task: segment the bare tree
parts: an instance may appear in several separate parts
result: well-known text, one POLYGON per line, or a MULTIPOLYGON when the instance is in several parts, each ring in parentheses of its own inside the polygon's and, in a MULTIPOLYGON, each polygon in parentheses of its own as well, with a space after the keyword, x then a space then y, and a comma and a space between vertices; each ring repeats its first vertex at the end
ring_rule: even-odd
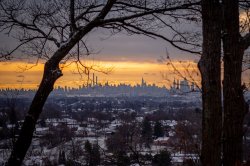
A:
POLYGON ((197 63, 189 61, 176 61, 172 60, 167 51, 167 55, 166 58, 162 57, 159 61, 165 65, 166 65, 168 73, 167 74, 163 73, 162 74, 163 78, 167 81, 172 84, 172 80, 173 76, 175 81, 176 77, 177 79, 181 79, 186 80, 193 86, 193 89, 189 89, 191 90, 187 92, 182 92, 185 93, 196 92, 198 91, 202 93, 200 83, 201 85, 201 75, 197 66, 197 63), (181 67, 181 71, 180 69, 181 67))
POLYGON ((245 71, 249 69, 249 64, 248 55, 246 52, 250 45, 249 22, 249 13, 250 5, 248 1, 235 1, 231 0, 219 1, 210 1, 202 0, 202 7, 203 35, 203 50, 201 58, 198 65, 201 73, 202 81, 203 118, 202 143, 202 161, 203 165, 221 165, 223 161, 224 165, 238 165, 242 163, 242 138, 244 134, 243 126, 243 122, 245 115, 249 110, 249 106, 245 101, 243 93, 246 87, 242 79, 242 71, 245 71), (221 71, 224 72, 223 79, 223 104, 221 101, 222 94, 221 83, 221 71), (240 19, 239 17, 243 12, 244 16, 240 19), (221 43, 223 43, 223 52, 221 49, 221 43), (222 105, 224 110, 222 117, 222 105), (222 155, 223 153, 223 160, 221 160, 222 155), (221 63, 223 58, 224 63, 221 63))
MULTIPOLYGON (((13 149, 7 165, 21 165, 27 151, 30 145, 35 127, 37 121, 48 96, 52 90, 55 82, 62 74, 59 64, 69 59, 73 59, 79 63, 83 72, 88 73, 88 68, 81 63, 80 53, 80 48, 84 48, 85 54, 90 54, 89 50, 85 43, 84 38, 89 32, 98 27, 107 29, 114 33, 119 32, 123 29, 130 33, 146 35, 152 37, 158 37, 170 43, 174 46, 193 53, 192 49, 184 48, 177 44, 183 40, 180 38, 167 38, 157 33, 157 29, 170 24, 167 24, 164 20, 160 21, 162 16, 168 16, 170 20, 181 18, 184 14, 179 14, 174 11, 179 10, 184 10, 197 11, 196 6, 200 2, 182 1, 163 1, 159 0, 155 1, 145 0, 134 1, 134 0, 127 1, 117 0, 97 1, 63 0, 65 1, 54 0, 50 1, 44 0, 39 1, 35 0, 0 0, 0 25, 1 31, 5 31, 9 35, 13 35, 20 42, 16 47, 8 51, 5 48, 1 53, 1 58, 10 59, 14 56, 17 50, 22 50, 26 55, 30 55, 45 59, 44 71, 42 80, 36 93, 24 122, 18 139, 13 149), (74 49, 77 54, 73 54, 74 49)), ((186 45, 193 46, 193 43, 186 41, 186 45)), ((174 31, 171 26, 168 27, 174 31)))
MULTIPOLYGON (((231 0, 223 0, 222 4, 224 8, 223 19, 224 17, 222 34, 224 57, 224 70, 223 91, 224 113, 223 136, 223 165, 233 166, 242 164, 243 154, 243 137, 244 133, 243 126, 244 117, 248 111, 249 107, 244 98, 243 91, 245 87, 242 83, 242 66, 244 53, 246 49, 250 46, 250 33, 248 32, 241 37, 240 31, 239 10, 240 5, 239 1, 231 0)), ((240 4, 247 6, 249 11, 249 1, 247 5, 247 3, 240 4)))
POLYGON ((203 102, 202 131, 202 144, 201 161, 204 166, 217 166, 221 165, 221 148, 222 114, 221 91, 221 36, 221 6, 219 0, 212 1, 208 0, 203 0, 202 3, 203 37, 203 52, 200 60, 198 65, 201 73, 202 81, 202 98, 203 102))

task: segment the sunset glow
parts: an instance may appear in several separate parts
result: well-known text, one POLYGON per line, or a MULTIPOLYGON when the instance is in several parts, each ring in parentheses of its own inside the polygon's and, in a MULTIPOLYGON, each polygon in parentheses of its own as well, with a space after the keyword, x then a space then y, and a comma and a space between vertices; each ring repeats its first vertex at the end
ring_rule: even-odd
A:
MULTIPOLYGON (((92 73, 94 72, 97 77, 98 75, 98 82, 101 84, 108 82, 116 85, 122 83, 133 85, 140 84, 142 77, 145 79, 148 84, 155 84, 159 86, 163 86, 170 87, 170 82, 166 75, 172 75, 174 70, 171 66, 165 64, 159 63, 149 63, 133 62, 99 61, 91 62, 93 61, 88 61, 83 64, 87 66, 92 66, 93 68, 102 72, 96 71, 90 71, 90 80, 92 77, 92 73), (107 72, 107 74, 104 73, 107 72)), ((26 88, 36 89, 39 84, 42 78, 43 66, 42 62, 36 65, 23 62, 12 62, 7 63, 1 62, 0 65, 0 88, 26 88)), ((56 86, 63 86, 78 87, 86 83, 88 79, 87 75, 80 75, 75 64, 67 65, 69 64, 61 65, 64 75, 56 82, 56 86)), ((191 64, 192 68, 197 65, 193 62, 186 61, 181 64, 177 61, 173 63, 179 71, 185 71, 187 67, 187 64, 191 64)), ((174 76, 170 78, 172 79, 176 78, 179 76, 174 76)))

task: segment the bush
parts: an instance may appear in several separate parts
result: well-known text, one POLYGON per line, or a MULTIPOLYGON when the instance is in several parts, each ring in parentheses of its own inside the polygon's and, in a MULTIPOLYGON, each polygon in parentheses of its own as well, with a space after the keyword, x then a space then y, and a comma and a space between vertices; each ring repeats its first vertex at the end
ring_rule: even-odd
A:
POLYGON ((155 166, 170 166, 171 164, 171 156, 169 152, 167 151, 160 151, 160 153, 155 155, 153 158, 152 165, 155 166))

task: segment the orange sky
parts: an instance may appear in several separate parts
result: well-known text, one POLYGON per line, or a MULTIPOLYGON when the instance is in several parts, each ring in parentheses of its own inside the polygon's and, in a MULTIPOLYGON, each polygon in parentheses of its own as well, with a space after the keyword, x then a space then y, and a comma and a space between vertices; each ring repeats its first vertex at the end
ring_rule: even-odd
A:
MULTIPOLYGON (((172 80, 178 77, 173 75, 173 69, 170 67, 164 64, 149 62, 144 63, 140 62, 136 62, 98 61, 100 62, 94 61, 96 62, 86 62, 84 65, 93 66, 98 70, 106 71, 110 71, 109 74, 105 74, 98 72, 94 72, 98 77, 98 82, 103 84, 107 81, 111 84, 117 84, 122 83, 134 85, 141 82, 142 76, 146 80, 149 85, 154 83, 159 86, 164 86, 169 87, 172 80), (166 78, 162 75, 165 74, 166 78), (167 80, 165 79, 170 79, 171 81, 167 80)), ((24 62, 0 62, 0 88, 32 88, 32 89, 37 87, 42 77, 43 64, 40 63, 32 68, 33 64, 28 64, 24 62), (31 69, 23 70, 29 68, 32 67, 31 69)), ((69 66, 64 64, 63 71, 63 77, 59 78, 56 83, 56 86, 65 86, 78 87, 83 84, 87 82, 87 76, 85 75, 81 78, 80 74, 78 74, 76 66, 73 64, 69 66)), ((182 71, 186 69, 183 66, 176 62, 174 62, 179 71, 182 71)), ((197 64, 191 62, 194 66, 197 64)), ((92 79, 92 71, 90 77, 92 79)), ((190 63, 189 61, 185 63, 190 63)))
MULTIPOLYGON (((173 74, 173 68, 169 66, 155 62, 155 59, 160 58, 154 55, 161 55, 165 54, 166 43, 165 43, 160 40, 153 40, 153 39, 136 36, 117 35, 112 38, 108 39, 103 42, 99 38, 93 39, 93 42, 97 48, 102 48, 102 55, 97 55, 96 59, 103 60, 94 62, 86 61, 87 65, 95 66, 99 70, 106 70, 112 68, 113 70, 107 75, 101 73, 95 72, 98 77, 98 81, 103 84, 107 81, 112 84, 124 83, 134 85, 140 83, 142 77, 150 84, 154 83, 159 86, 164 86, 169 87, 174 78, 178 78, 177 74, 173 74), (117 56, 118 53, 121 56, 117 56), (133 54, 137 53, 136 56, 133 54)), ((0 62, 0 88, 37 88, 42 77, 43 64, 39 64, 28 70, 23 70, 24 68, 28 68, 32 66, 32 64, 28 64, 24 62, 19 62, 0 62)), ((83 84, 86 83, 87 77, 86 75, 82 77, 77 73, 77 69, 75 65, 62 68, 64 76, 57 80, 56 86, 65 86, 78 87, 83 84)), ((176 68, 183 73, 185 73, 185 66, 190 68, 189 64, 191 63, 191 71, 196 65, 194 62, 188 61, 181 63, 174 61, 176 68)), ((170 51, 174 58, 179 59, 189 59, 186 53, 175 52, 170 46, 170 51)), ((240 18, 242 22, 250 24, 245 12, 241 12, 240 18)), ((243 73, 243 78, 247 78, 249 83, 249 72, 247 73, 243 73)), ((196 75, 195 81, 199 82, 199 76, 196 75)), ((4 42, 8 43, 5 38, 4 37, 4 42)), ((92 72, 90 77, 92 79, 92 72)), ((194 60, 194 57, 190 58, 194 60)))

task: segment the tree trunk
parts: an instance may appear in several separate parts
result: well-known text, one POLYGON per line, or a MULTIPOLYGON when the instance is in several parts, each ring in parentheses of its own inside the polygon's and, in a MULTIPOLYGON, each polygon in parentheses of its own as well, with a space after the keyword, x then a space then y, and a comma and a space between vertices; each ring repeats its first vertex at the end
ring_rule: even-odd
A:
POLYGON ((45 65, 43 78, 40 85, 38 90, 32 102, 29 110, 27 116, 26 116, 18 139, 14 146, 7 164, 9 166, 17 166, 21 165, 26 153, 27 152, 32 140, 34 129, 35 131, 35 126, 44 105, 48 96, 53 89, 53 86, 56 80, 61 76, 62 76, 61 70, 59 69, 58 64, 56 64, 50 61, 48 61, 45 65))
POLYGON ((203 31, 203 53, 199 62, 198 66, 201 73, 202 81, 202 96, 203 104, 202 127, 202 142, 201 161, 203 166, 217 166, 221 165, 221 142, 222 120, 221 81, 221 9, 220 5, 219 0, 202 0, 202 9, 203 31))
MULTIPOLYGON (((43 78, 29 109, 28 114, 25 119, 18 139, 13 148, 7 164, 7 166, 20 166, 27 152, 32 140, 34 129, 35 131, 35 126, 38 119, 45 103, 49 95, 53 88, 55 81, 63 74, 59 68, 59 64, 61 61, 78 42, 87 34, 94 28, 99 26, 103 24, 102 20, 104 19, 111 9, 116 0, 109 0, 97 16, 90 22, 85 26, 71 33, 71 35, 67 42, 61 44, 58 49, 53 55, 46 63, 44 69, 43 78)), ((71 2, 71 11, 73 15, 72 9, 74 5, 73 0, 71 2)), ((73 21, 74 24, 74 20, 73 21)))
POLYGON ((83 36, 93 29, 94 26, 91 23, 91 26, 87 27, 84 31, 80 31, 71 37, 71 40, 67 43, 61 46, 47 62, 45 63, 43 77, 38 89, 29 109, 27 116, 26 116, 19 136, 18 139, 13 148, 7 164, 7 166, 17 166, 21 165, 31 143, 36 123, 42 111, 44 105, 50 93, 53 89, 54 84, 57 79, 62 76, 62 72, 59 68, 59 64, 60 62, 83 36))
POLYGON ((233 166, 238 165, 242 163, 243 150, 242 149, 243 127, 243 122, 247 109, 247 105, 244 100, 243 91, 241 84, 242 62, 244 51, 244 49, 240 43, 239 22, 239 5, 237 0, 223 0, 224 12, 223 44, 224 54, 224 80, 223 84, 224 104, 224 114, 223 137, 224 137, 223 144, 223 155, 224 153, 223 162, 224 166, 233 166))

